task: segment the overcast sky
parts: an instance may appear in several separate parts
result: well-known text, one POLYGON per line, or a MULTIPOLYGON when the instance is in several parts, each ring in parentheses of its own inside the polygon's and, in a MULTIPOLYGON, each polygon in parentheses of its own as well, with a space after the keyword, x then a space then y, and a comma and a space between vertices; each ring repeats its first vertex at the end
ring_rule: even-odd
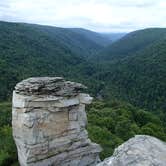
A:
POLYGON ((64 27, 81 27, 89 29, 96 31, 105 32, 126 32, 134 30, 139 29, 150 27, 166 27, 166 0, 0 0, 0 20, 18 22, 36 23, 39 24, 50 25, 64 27))

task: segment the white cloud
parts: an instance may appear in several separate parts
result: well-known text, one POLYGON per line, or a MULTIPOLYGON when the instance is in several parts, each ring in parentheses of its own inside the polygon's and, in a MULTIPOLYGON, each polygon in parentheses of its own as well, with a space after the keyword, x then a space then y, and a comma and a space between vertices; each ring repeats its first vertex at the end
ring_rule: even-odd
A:
POLYGON ((150 26, 165 27, 166 25, 165 19, 166 17, 166 2, 163 0, 124 0, 83 0, 85 1, 77 0, 0 0, 0 20, 34 23, 67 27, 80 27, 87 28, 98 31, 129 31, 141 28, 152 27, 150 26))

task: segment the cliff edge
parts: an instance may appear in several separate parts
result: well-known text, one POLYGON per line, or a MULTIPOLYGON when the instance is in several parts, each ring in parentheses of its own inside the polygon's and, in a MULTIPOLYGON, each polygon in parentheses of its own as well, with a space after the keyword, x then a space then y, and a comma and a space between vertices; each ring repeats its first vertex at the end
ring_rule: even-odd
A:
POLYGON ((17 147, 20 166, 91 166, 95 165, 100 161, 99 157, 99 153, 101 150, 100 146, 91 142, 88 138, 88 134, 85 128, 87 123, 87 119, 85 111, 85 105, 91 103, 92 99, 88 94, 81 93, 81 90, 85 89, 86 87, 78 83, 67 81, 60 77, 40 77, 36 78, 29 78, 17 84, 13 93, 12 123, 13 131, 13 136, 17 147))

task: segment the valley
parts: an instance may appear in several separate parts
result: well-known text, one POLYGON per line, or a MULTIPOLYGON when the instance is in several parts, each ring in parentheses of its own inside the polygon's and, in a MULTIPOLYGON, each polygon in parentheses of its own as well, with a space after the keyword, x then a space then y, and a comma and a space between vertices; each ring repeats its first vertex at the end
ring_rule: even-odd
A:
POLYGON ((12 138, 11 123, 11 99, 13 89, 16 83, 26 78, 35 76, 61 76, 68 80, 79 82, 87 86, 87 92, 91 94, 94 98, 94 102, 89 106, 87 112, 89 125, 88 130, 90 138, 95 142, 100 144, 104 150, 101 154, 101 158, 103 159, 111 155, 115 147, 137 134, 146 134, 151 135, 166 141, 166 47, 166 28, 152 28, 136 31, 126 34, 104 34, 95 32, 80 28, 65 28, 28 24, 20 23, 0 22, 0 102, 0 136, 0 165, 17 165, 17 159, 15 146, 12 138))

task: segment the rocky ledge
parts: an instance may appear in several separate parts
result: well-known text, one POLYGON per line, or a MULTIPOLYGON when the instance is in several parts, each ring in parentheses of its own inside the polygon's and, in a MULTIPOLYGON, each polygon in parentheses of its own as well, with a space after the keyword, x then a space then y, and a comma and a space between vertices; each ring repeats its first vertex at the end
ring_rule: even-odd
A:
POLYGON ((91 103, 92 99, 88 94, 79 93, 86 87, 78 83, 67 81, 59 77, 43 77, 39 78, 30 78, 17 84, 13 93, 12 123, 13 131, 13 136, 17 147, 19 162, 21 166, 94 166, 99 162, 99 153, 101 150, 100 146, 90 141, 86 129, 87 119, 85 109, 85 105, 91 103))
POLYGON ((130 139, 126 142, 118 147, 115 151, 112 157, 105 159, 104 161, 97 165, 98 166, 166 166, 166 143, 159 140, 159 139, 149 136, 142 135, 138 135, 133 138, 130 139))
POLYGON ((15 92, 20 94, 27 95, 46 95, 63 96, 72 96, 76 95, 86 88, 85 86, 79 83, 72 82, 70 81, 66 81, 61 77, 37 77, 33 78, 29 78, 17 84, 15 88, 15 92))

